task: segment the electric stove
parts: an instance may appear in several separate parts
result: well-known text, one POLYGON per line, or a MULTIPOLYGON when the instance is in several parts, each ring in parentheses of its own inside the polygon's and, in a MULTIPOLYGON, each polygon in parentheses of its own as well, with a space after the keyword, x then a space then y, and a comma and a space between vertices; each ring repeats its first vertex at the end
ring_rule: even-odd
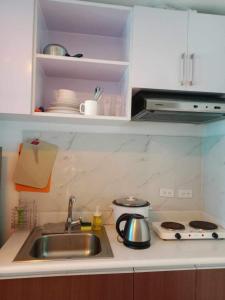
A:
POLYGON ((163 222, 153 222, 152 225, 153 229, 158 235, 161 239, 168 240, 185 240, 208 239, 215 239, 213 240, 221 239, 225 239, 225 229, 221 226, 211 222, 198 220, 194 220, 189 222, 175 222, 171 221, 163 222))

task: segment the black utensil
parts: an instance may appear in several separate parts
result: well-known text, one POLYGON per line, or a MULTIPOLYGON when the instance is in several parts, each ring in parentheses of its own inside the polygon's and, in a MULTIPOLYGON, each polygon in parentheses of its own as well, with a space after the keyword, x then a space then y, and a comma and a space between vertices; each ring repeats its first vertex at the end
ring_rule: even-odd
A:
POLYGON ((79 58, 83 57, 83 54, 79 53, 74 55, 70 55, 69 53, 66 53, 65 56, 70 57, 74 57, 79 58))

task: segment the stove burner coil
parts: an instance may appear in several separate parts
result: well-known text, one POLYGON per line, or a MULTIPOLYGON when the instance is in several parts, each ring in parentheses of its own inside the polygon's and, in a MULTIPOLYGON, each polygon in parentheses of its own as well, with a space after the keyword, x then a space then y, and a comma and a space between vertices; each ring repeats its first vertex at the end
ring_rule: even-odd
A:
POLYGON ((206 230, 214 230, 218 228, 219 227, 215 224, 210 222, 202 221, 191 221, 189 224, 189 226, 193 227, 191 228, 206 230))
POLYGON ((161 227, 162 227, 169 230, 184 230, 185 228, 186 227, 182 224, 175 222, 163 222, 162 224, 161 222, 161 227))

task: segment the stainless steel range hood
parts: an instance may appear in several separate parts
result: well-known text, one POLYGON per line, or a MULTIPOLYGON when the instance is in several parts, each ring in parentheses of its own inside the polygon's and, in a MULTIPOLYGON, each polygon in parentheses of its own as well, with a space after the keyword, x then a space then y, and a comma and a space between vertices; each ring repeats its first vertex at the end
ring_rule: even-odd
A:
POLYGON ((182 94, 163 93, 145 92, 140 92, 134 96, 132 100, 132 120, 147 121, 169 122, 190 123, 198 124, 203 123, 210 122, 222 119, 225 119, 225 99, 221 97, 221 95, 210 96, 206 95, 182 94))

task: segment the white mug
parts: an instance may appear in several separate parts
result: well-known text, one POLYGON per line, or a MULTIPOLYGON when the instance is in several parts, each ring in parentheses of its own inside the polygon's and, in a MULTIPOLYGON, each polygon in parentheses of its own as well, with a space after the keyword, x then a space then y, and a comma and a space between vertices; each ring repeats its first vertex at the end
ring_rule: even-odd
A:
POLYGON ((86 100, 85 102, 80 104, 80 113, 86 115, 97 115, 97 101, 95 100, 86 100))

